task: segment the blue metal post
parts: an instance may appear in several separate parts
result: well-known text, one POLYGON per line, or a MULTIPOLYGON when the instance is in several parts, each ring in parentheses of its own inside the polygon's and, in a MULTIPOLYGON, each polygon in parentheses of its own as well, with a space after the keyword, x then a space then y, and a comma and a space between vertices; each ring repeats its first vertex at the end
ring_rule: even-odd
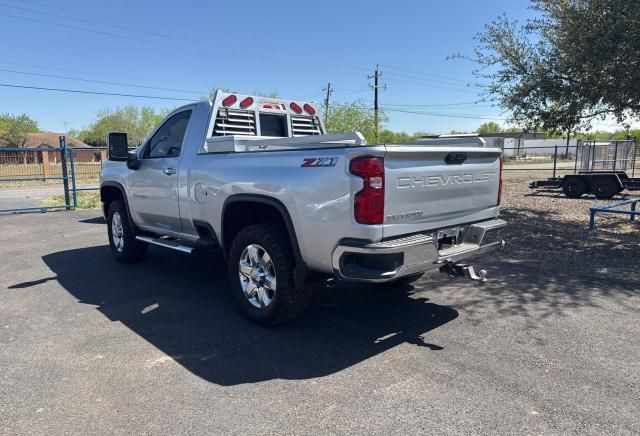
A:
POLYGON ((589 231, 593 231, 595 228, 595 218, 596 210, 592 209, 590 211, 590 218, 589 227, 589 231))
POLYGON ((77 210, 77 198, 76 183, 75 172, 74 153, 74 149, 70 147, 70 154, 69 152, 71 173, 73 200, 73 208, 77 210))
MULTIPOLYGON (((636 211, 637 201, 636 201, 631 204, 631 211, 634 212, 636 211)), ((635 214, 631 214, 630 217, 630 221, 634 221, 636 216, 635 214)))
POLYGON ((61 157, 61 166, 63 182, 64 193, 65 203, 65 207, 68 211, 71 209, 69 193, 68 177, 67 170, 66 147, 66 140, 65 136, 59 136, 59 140, 61 157))
POLYGON ((558 146, 556 144, 555 149, 553 167, 553 174, 552 178, 555 179, 556 177, 557 159, 558 146))

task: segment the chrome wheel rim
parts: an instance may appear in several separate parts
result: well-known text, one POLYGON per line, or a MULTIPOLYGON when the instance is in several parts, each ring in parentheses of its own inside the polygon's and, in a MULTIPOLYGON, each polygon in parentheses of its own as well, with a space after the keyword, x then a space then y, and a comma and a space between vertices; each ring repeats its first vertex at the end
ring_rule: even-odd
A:
POLYGON ((114 212, 112 216, 111 231, 112 229, 112 241, 114 246, 118 252, 122 252, 124 247, 124 235, 123 237, 124 232, 122 224, 122 220, 119 212, 114 212))
POLYGON ((270 256, 264 248, 256 244, 251 244, 244 249, 240 257, 239 264, 239 278, 244 297, 255 307, 262 309, 267 307, 272 303, 275 296, 276 288, 276 276, 275 267, 270 256))

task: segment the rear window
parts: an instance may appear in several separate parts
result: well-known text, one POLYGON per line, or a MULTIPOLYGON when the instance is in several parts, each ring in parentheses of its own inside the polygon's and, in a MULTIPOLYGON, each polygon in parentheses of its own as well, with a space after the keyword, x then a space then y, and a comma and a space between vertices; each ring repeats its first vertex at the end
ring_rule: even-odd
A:
POLYGON ((288 137, 288 130, 286 121, 286 117, 284 115, 270 114, 261 113, 259 116, 260 118, 260 134, 263 136, 284 137, 288 137))

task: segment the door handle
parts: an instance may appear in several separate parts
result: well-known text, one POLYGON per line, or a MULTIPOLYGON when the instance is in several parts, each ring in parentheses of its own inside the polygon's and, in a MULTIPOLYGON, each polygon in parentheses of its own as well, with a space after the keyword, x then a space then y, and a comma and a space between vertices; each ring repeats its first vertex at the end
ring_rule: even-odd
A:
POLYGON ((163 170, 164 174, 168 175, 172 175, 176 173, 176 169, 172 168, 167 168, 163 170))

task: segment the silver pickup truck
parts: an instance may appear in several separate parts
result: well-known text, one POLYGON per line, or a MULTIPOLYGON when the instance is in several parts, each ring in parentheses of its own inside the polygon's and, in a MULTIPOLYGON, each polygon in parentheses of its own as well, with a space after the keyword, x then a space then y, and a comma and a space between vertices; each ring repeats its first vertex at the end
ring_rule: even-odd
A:
MULTIPOLYGON (((172 111, 136 151, 128 151, 126 133, 109 134, 109 159, 103 163, 100 190, 111 249, 118 262, 141 261, 149 243, 187 253, 212 249, 221 250, 228 265, 229 282, 246 316, 263 324, 277 324, 293 318, 306 308, 311 296, 309 283, 330 275, 341 280, 390 283, 411 282, 430 270, 445 269, 451 273, 465 269, 460 260, 501 246, 504 221, 498 218, 501 195, 501 149, 486 147, 480 138, 426 140, 400 144, 368 145, 360 133, 327 134, 313 103, 235 94, 218 91, 212 101, 195 102, 172 111)), ((466 269, 473 278, 483 278, 466 269)))

